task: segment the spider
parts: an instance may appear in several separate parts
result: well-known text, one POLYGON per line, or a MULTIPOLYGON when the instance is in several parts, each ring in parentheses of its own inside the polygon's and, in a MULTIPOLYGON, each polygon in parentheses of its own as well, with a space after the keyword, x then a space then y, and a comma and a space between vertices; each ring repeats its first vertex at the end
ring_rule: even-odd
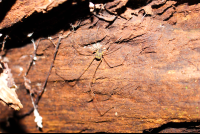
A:
MULTIPOLYGON (((106 55, 108 55, 116 51, 122 47, 120 47, 115 50, 109 53, 105 53, 104 50, 105 52, 105 48, 97 48, 97 50, 91 54, 93 55, 94 54, 95 54, 93 58, 90 63, 84 71, 77 79, 79 80, 83 75, 89 68, 93 62, 94 60, 99 61, 99 64, 97 66, 93 75, 92 82, 90 83, 94 84, 96 79, 95 80, 95 75, 98 69, 98 68, 102 62, 104 60, 107 65, 111 68, 117 67, 123 65, 125 60, 126 60, 126 58, 128 54, 126 55, 122 63, 118 64, 119 65, 112 66, 108 63, 104 57, 106 55)), ((74 49, 79 53, 77 54, 88 56, 92 56, 90 55, 87 55, 83 54, 79 51, 78 51, 74 45, 72 45, 74 49)), ((109 48, 110 47, 108 47, 107 52, 109 48)))
MULTIPOLYGON (((95 98, 94 93, 92 89, 92 84, 94 84, 96 80, 95 77, 95 75, 97 71, 103 60, 104 60, 107 65, 111 68, 118 67, 118 66, 122 66, 124 63, 128 54, 127 53, 123 61, 121 61, 123 62, 117 65, 113 66, 112 66, 108 63, 104 57, 105 56, 110 54, 120 49, 121 47, 118 48, 110 52, 107 50, 110 48, 110 44, 107 48, 101 48, 103 47, 96 48, 96 51, 90 54, 84 54, 82 53, 78 50, 77 49, 74 44, 78 45, 80 47, 79 45, 74 42, 74 40, 71 41, 73 42, 72 46, 75 50, 76 51, 77 51, 79 55, 89 56, 94 55, 93 59, 91 61, 87 67, 83 72, 77 79, 78 80, 82 77, 92 64, 94 60, 99 61, 99 62, 94 72, 92 79, 90 83, 91 100, 92 102, 95 98), (107 52, 107 53, 105 52, 106 50, 107 52)), ((100 115, 101 116, 102 116, 110 110, 111 108, 108 110, 103 114, 102 115, 98 108, 94 105, 96 109, 100 115)), ((120 38, 116 41, 114 42, 118 42, 118 41, 120 38)), ((105 39, 106 35, 105 37, 102 39, 105 39)), ((105 44, 106 45, 108 42, 105 44)))

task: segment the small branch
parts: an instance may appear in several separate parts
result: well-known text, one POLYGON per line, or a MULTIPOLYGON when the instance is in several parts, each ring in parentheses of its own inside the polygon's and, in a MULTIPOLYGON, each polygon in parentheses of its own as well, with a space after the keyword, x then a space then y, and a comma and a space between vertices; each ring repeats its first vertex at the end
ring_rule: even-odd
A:
POLYGON ((47 76, 42 88, 40 92, 40 94, 39 92, 35 101, 35 105, 37 106, 41 97, 44 92, 44 90, 46 86, 49 76, 53 67, 54 63, 58 50, 60 43, 62 39, 68 37, 69 36, 71 32, 70 31, 67 35, 59 37, 59 39, 55 49, 54 55, 50 68, 47 76))
MULTIPOLYGON (((42 87, 42 88, 37 95, 36 100, 35 98, 34 106, 30 111, 23 115, 18 116, 18 118, 22 118, 26 116, 31 114, 35 109, 36 108, 38 107, 38 104, 41 97, 44 92, 44 90, 46 86, 49 76, 53 67, 56 56, 59 48, 60 43, 62 39, 67 37, 71 34, 71 30, 67 35, 61 36, 60 36, 57 44, 55 50, 51 65, 45 81, 42 87)), ((28 70, 31 68, 30 67, 29 65, 29 69, 28 68, 26 75, 28 74, 28 70)), ((29 64, 32 65, 33 59, 32 62, 29 64)), ((36 51, 38 46, 37 44, 36 51)), ((54 44, 53 41, 52 43, 54 44)))
POLYGON ((5 46, 6 40, 9 36, 7 34, 4 38, 2 45, 1 51, 3 51, 5 46))
POLYGON ((44 92, 44 90, 46 86, 49 76, 51 72, 51 70, 53 66, 56 56, 60 43, 62 38, 59 38, 59 40, 56 46, 53 59, 48 73, 46 79, 40 92, 37 96, 36 100, 35 101, 35 105, 38 105, 39 101, 41 97, 44 92))
POLYGON ((31 59, 28 67, 26 72, 24 76, 25 78, 27 76, 30 69, 35 59, 34 57, 36 57, 36 52, 39 45, 39 43, 43 38, 39 40, 36 47, 35 43, 33 39, 31 40, 33 44, 34 48, 34 51, 31 59))

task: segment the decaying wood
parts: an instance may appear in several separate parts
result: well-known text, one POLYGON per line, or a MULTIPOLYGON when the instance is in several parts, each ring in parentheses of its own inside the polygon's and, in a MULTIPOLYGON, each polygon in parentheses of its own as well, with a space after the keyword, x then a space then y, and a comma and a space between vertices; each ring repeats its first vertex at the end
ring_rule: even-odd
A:
MULTIPOLYGON (((28 24, 30 21, 21 22, 22 31, 17 31, 19 28, 15 25, 15 21, 10 22, 6 21, 10 15, 18 11, 16 7, 20 2, 17 0, 5 18, 0 24, 0 27, 4 32, 6 27, 13 26, 15 29, 3 33, 2 40, 8 32, 9 39, 5 42, 5 48, 9 45, 9 41, 20 39, 19 44, 23 41, 27 41, 20 32, 28 33, 33 32, 33 36, 37 41, 44 37, 42 33, 52 39, 52 42, 57 43, 58 39, 52 37, 59 37, 61 32, 66 36, 70 31, 74 31, 70 35, 62 39, 44 92, 38 104, 38 110, 43 119, 43 132, 149 132, 169 123, 199 122, 199 82, 200 73, 199 68, 200 45, 199 14, 200 4, 194 1, 175 1, 160 0, 146 1, 139 3, 139 1, 115 0, 106 3, 96 2, 92 3, 105 5, 105 8, 94 10, 90 10, 88 1, 79 2, 72 4, 67 8, 62 6, 69 2, 59 1, 60 6, 52 1, 41 5, 41 10, 33 8, 25 14, 21 15, 31 19, 33 11, 51 15, 57 12, 56 16, 48 17, 46 21, 39 23, 36 18, 35 20, 39 26, 34 25, 32 29, 24 30, 23 23, 28 24), (118 65, 124 61, 123 65, 111 68, 103 61, 97 69, 99 62, 94 60, 89 68, 85 70, 94 58, 97 47, 101 47, 109 52, 118 49, 112 53, 104 56, 105 60, 112 66, 118 65), (89 92, 92 87, 96 99, 93 102, 89 92), (52 28, 52 25, 59 28, 50 34, 48 32, 48 28, 52 28), (112 21, 106 21, 107 16, 116 16, 116 19, 112 21), (83 17, 76 17, 76 13, 79 14, 84 11, 88 13, 83 17), (102 116, 98 115, 95 105, 101 113, 107 112, 102 116), (95 81, 91 86, 90 83, 93 78, 95 72, 95 81), (75 14, 62 14, 66 10, 75 14), (105 18, 99 19, 96 14, 105 18), (47 26, 43 30, 44 22, 47 26), (19 32, 19 35, 13 34, 19 32)), ((20 88, 16 91, 24 107, 24 108, 17 113, 13 114, 12 117, 19 117, 27 113, 32 107, 30 98, 23 85, 24 81, 23 75, 29 65, 30 55, 34 52, 31 41, 21 48, 15 48, 9 49, 5 55, 9 60, 9 67, 11 68, 15 81, 20 88), (23 67, 23 71, 19 70, 23 67)), ((27 77, 31 82, 31 87, 40 91, 45 80, 48 74, 55 48, 49 40, 41 40, 36 53, 37 59, 30 69, 27 77)), ((20 124, 25 132, 38 132, 35 124, 33 114, 28 114, 25 117, 18 120, 20 124)), ((6 117, 0 116, 0 120, 6 117)), ((27 3, 21 10, 28 5, 27 3)))

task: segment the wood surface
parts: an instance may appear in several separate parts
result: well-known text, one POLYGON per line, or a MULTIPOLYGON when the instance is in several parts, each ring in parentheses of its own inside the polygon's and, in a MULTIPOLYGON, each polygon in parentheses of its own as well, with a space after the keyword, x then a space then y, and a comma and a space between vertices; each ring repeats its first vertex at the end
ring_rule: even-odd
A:
MULTIPOLYGON (((94 4, 104 3, 107 11, 104 8, 101 15, 106 19, 117 15, 117 18, 111 22, 95 17, 89 10, 89 1, 59 1, 51 3, 52 9, 46 6, 40 13, 37 6, 26 11, 25 15, 20 12, 25 9, 27 1, 24 0, 20 9, 16 8, 20 1, 16 0, 11 9, 0 24, 2 31, 10 35, 6 44, 4 57, 9 60, 8 64, 14 77, 15 82, 19 88, 16 92, 24 108, 17 112, 2 106, 0 119, 2 132, 11 132, 15 131, 24 132, 156 132, 182 132, 188 128, 191 124, 198 127, 193 131, 198 130, 200 89, 199 87, 200 79, 199 65, 200 47, 199 14, 200 4, 194 0, 192 1, 183 1, 179 0, 169 1, 162 1, 158 0, 150 1, 139 1, 117 0, 107 2, 103 1, 94 2, 94 4), (24 81, 23 77, 29 65, 31 56, 34 52, 33 46, 30 40, 34 37, 36 44, 42 37, 46 39, 39 41, 39 46, 36 53, 37 59, 31 67, 27 76, 31 81, 31 87, 37 91, 41 89, 50 68, 55 50, 54 44, 58 44, 58 38, 67 34, 71 31, 70 35, 62 39, 45 90, 38 104, 38 110, 43 119, 43 126, 42 131, 37 129, 33 113, 20 119, 18 117, 28 112, 33 106, 29 95, 24 86, 24 81), (168 131, 157 129, 171 123, 179 123, 186 129, 173 130, 169 129, 168 131), (90 64, 95 57, 96 47, 104 48, 102 61, 99 67, 97 68, 100 62, 96 59, 90 64), (18 10, 22 22, 11 21, 7 22, 9 13, 12 17, 18 10), (33 32, 33 37, 28 38, 24 35, 33 32), (52 37, 52 42, 47 38, 52 37), (95 72, 95 80, 92 79, 95 72), (182 123, 191 123, 186 125, 182 123), (89 65, 91 66, 85 71, 89 65), (23 67, 23 71, 19 70, 23 67), (102 117, 99 112, 104 115, 102 117), (78 25, 81 20, 80 26, 78 25)), ((48 5, 38 1, 42 7, 48 5)), ((4 0, 0 4, 4 4, 4 0)))

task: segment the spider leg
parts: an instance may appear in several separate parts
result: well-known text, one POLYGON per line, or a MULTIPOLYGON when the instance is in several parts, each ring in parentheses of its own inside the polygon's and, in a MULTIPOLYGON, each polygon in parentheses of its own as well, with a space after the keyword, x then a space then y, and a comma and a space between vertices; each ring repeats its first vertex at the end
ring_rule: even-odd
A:
MULTIPOLYGON (((72 45, 73 48, 77 51, 79 55, 90 56, 93 54, 84 54, 79 51, 74 45, 75 44, 79 46, 77 43, 76 44, 74 40, 70 38, 71 42, 73 42, 72 45)), ((73 37, 73 34, 72 35, 73 37)))
POLYGON ((115 108, 113 106, 108 109, 108 110, 103 113, 101 113, 101 112, 96 105, 94 101, 96 101, 97 105, 98 103, 98 102, 92 89, 92 84, 94 84, 96 79, 95 80, 95 75, 98 68, 102 62, 102 58, 103 58, 107 65, 111 68, 112 68, 123 65, 124 61, 125 61, 127 56, 129 53, 128 53, 122 63, 118 65, 114 66, 109 65, 107 61, 106 61, 104 57, 102 57, 98 65, 95 70, 92 81, 91 80, 90 87, 90 91, 91 95, 90 93, 91 99, 91 100, 96 110, 100 116, 103 116, 113 108, 115 108))
POLYGON ((61 78, 64 83, 65 83, 66 80, 60 75, 57 73, 57 69, 54 65, 55 73, 55 74, 61 78))
MULTIPOLYGON (((108 109, 108 110, 103 113, 101 113, 101 112, 96 105, 94 101, 96 101, 96 102, 99 106, 98 100, 96 98, 91 85, 94 83, 92 81, 89 86, 90 88, 90 94, 92 103, 96 110, 100 116, 103 116, 113 108, 115 107, 112 107, 108 109)), ((99 66, 101 62, 100 62, 98 66, 99 66)), ((102 60, 101 59, 101 61, 102 61, 102 60)), ((98 68, 98 67, 97 66, 97 68, 98 68)), ((95 70, 95 72, 96 72, 96 71, 95 70)))
MULTIPOLYGON (((100 116, 103 116, 113 108, 115 108, 113 106, 103 113, 101 113, 101 112, 95 104, 94 101, 95 99, 97 104, 98 102, 94 95, 93 94, 92 102, 96 110, 100 116)), ((92 90, 91 91, 92 93, 92 90)))
POLYGON ((120 49, 122 46, 119 47, 111 52, 107 53, 109 52, 105 53, 104 54, 104 55, 108 55, 113 53, 114 52, 120 49))
MULTIPOLYGON (((73 43, 72 46, 76 51, 77 51, 79 55, 90 56, 93 54, 84 54, 77 50, 77 49, 74 45, 73 43)), ((73 42, 74 42, 74 41, 73 40, 73 42)))
POLYGON ((108 66, 111 68, 117 67, 123 65, 129 53, 127 54, 126 55, 122 63, 118 64, 119 65, 112 66, 108 63, 104 57, 102 57, 108 66))
MULTIPOLYGON (((122 47, 121 45, 120 47, 113 51, 109 53, 104 54, 104 55, 108 55, 116 51, 122 47)), ((117 39, 114 43, 119 43, 122 36, 121 37, 117 39)), ((108 45, 110 46, 106 49, 108 50, 109 49, 111 45, 108 45)), ((107 43, 106 42, 106 44, 107 44, 107 43)), ((114 49, 114 48, 113 47, 113 49, 114 49)))
MULTIPOLYGON (((88 66, 84 71, 76 80, 75 84, 73 84, 72 87, 75 85, 76 85, 76 84, 83 75, 88 69, 91 65, 95 59, 94 57, 88 66)), ((63 81, 66 81, 64 78, 57 73, 57 69, 55 67, 55 71, 56 75, 58 75, 61 79, 62 77, 63 81)))
POLYGON ((68 64, 69 66, 71 64, 74 59, 77 55, 75 52, 75 55, 72 59, 68 64))
POLYGON ((88 69, 91 65, 95 59, 95 57, 94 57, 88 66, 84 71, 78 78, 77 80, 79 80, 81 77, 88 69))
POLYGON ((98 68, 102 62, 102 59, 101 59, 95 70, 94 75, 93 73, 92 83, 91 81, 92 84, 95 83, 96 79, 95 80, 95 75, 98 68))

